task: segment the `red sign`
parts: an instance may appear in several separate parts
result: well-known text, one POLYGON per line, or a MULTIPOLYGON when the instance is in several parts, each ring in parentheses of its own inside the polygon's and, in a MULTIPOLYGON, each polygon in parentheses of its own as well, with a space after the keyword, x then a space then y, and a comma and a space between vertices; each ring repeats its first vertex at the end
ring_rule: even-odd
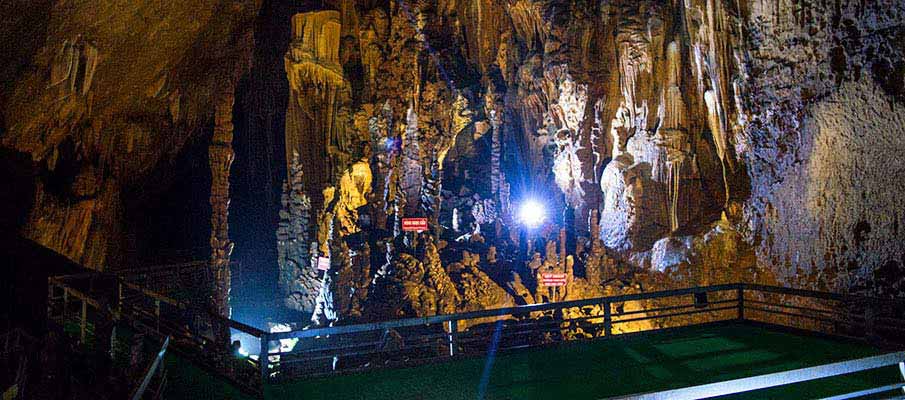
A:
POLYGON ((317 269, 322 271, 326 271, 330 270, 331 262, 330 258, 326 257, 318 257, 317 265, 317 269))
POLYGON ((402 218, 402 230, 408 232, 419 232, 428 230, 428 222, 427 218, 402 218))
POLYGON ((564 286, 566 283, 567 274, 563 273, 542 273, 541 278, 541 282, 543 286, 551 286, 555 287, 560 286, 564 286))

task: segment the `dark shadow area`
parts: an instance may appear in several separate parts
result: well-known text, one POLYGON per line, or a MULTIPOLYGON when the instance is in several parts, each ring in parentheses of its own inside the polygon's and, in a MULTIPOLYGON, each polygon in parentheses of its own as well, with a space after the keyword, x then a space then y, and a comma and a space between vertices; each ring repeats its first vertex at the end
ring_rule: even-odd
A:
POLYGON ((45 331, 47 322, 46 317, 47 307, 48 277, 79 272, 85 270, 68 259, 42 246, 4 230, 0 235, 0 241, 4 242, 0 249, 0 260, 3 260, 5 272, 0 280, 0 320, 5 321, 0 326, 0 330, 5 331, 10 327, 21 327, 34 336, 39 336, 45 331))
POLYGON ((209 248, 211 208, 209 202, 211 179, 207 153, 210 139, 205 135, 188 142, 173 160, 161 162, 147 179, 143 179, 136 185, 124 188, 122 196, 123 201, 124 265, 116 266, 111 265, 111 269, 117 269, 166 264, 209 259, 209 248))
POLYGON ((25 223, 35 196, 35 181, 34 170, 30 156, 7 149, 0 148, 0 174, 3 178, 5 188, 0 189, 0 231, 12 235, 25 223))
POLYGON ((233 144, 236 156, 231 171, 230 237, 236 243, 232 258, 239 263, 233 270, 231 301, 234 319, 263 328, 267 320, 282 321, 301 318, 284 308, 276 295, 278 271, 275 231, 277 227, 282 183, 286 176, 285 139, 285 117, 290 91, 284 67, 284 57, 291 40, 291 17, 296 13, 321 9, 321 1, 304 1, 288 2, 268 0, 263 5, 256 21, 254 51, 251 70, 244 75, 237 86, 234 113, 235 134, 233 144))

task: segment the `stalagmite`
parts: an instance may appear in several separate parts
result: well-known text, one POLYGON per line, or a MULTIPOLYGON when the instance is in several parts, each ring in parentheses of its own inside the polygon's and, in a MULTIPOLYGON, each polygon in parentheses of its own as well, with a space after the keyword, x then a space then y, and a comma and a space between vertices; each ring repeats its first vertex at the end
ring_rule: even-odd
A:
POLYGON ((311 201, 304 192, 303 175, 303 168, 297 153, 294 153, 290 165, 289 175, 284 185, 284 190, 281 200, 282 206, 277 234, 278 263, 280 268, 279 285, 284 293, 286 304, 289 308, 305 312, 313 311, 320 283, 319 271, 311 261, 310 246, 313 242, 309 239, 311 201))
POLYGON ((406 119, 405 134, 403 140, 403 150, 402 159, 403 174, 401 191, 405 194, 405 201, 404 216, 409 217, 413 217, 418 215, 420 210, 423 175, 423 171, 421 161, 421 150, 418 126, 418 117, 411 107, 406 112, 406 119))

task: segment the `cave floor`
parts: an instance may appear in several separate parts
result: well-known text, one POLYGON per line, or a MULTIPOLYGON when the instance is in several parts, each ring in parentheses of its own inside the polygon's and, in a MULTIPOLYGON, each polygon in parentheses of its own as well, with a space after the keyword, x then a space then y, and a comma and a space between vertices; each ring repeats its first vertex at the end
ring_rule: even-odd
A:
MULTIPOLYGON (((544 399, 596 399, 619 395, 668 389, 781 371, 878 354, 883 352, 861 342, 778 330, 744 323, 732 323, 720 325, 699 326, 613 340, 590 341, 502 354, 490 359, 483 357, 397 369, 390 369, 270 385, 265 390, 266 399, 544 399)), ((732 399, 815 398, 893 382, 901 379, 895 366, 889 368, 749 393, 732 399)), ((168 391, 166 399, 250 398, 171 355, 169 360, 168 391)))

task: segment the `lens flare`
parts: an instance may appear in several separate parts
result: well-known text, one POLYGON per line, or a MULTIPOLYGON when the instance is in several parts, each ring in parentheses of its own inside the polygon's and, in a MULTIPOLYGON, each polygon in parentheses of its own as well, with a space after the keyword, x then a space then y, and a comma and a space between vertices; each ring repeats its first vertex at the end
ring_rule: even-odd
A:
POLYGON ((530 228, 535 228, 540 226, 543 224, 546 217, 546 211, 543 204, 533 199, 529 199, 520 204, 518 215, 519 222, 530 228))

